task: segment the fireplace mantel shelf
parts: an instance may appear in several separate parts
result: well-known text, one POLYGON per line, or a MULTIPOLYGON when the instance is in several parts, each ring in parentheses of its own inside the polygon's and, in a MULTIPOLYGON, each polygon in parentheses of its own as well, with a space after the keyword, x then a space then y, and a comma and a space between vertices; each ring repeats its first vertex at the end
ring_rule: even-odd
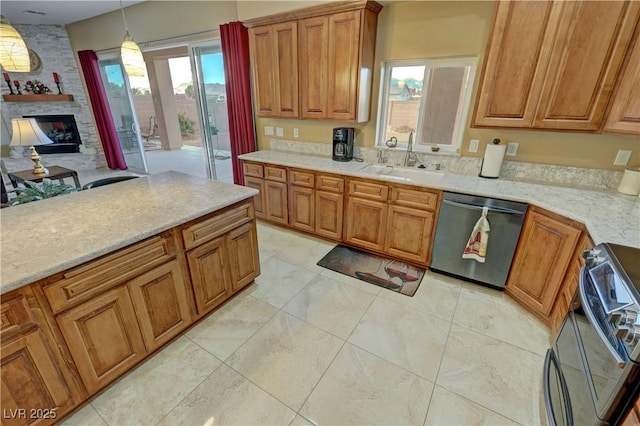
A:
POLYGON ((4 94, 3 98, 5 102, 62 102, 66 101, 73 102, 74 100, 73 95, 67 94, 32 94, 12 95, 4 94))

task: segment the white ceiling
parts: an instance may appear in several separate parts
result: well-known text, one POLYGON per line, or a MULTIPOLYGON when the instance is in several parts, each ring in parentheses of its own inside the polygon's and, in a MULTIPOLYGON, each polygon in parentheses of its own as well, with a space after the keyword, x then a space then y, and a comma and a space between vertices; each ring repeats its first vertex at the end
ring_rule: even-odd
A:
MULTIPOLYGON (((120 0, 68 0, 64 1, 50 0, 1 0, 0 5, 0 13, 13 24, 58 25, 64 25, 90 18, 120 9, 120 0)), ((145 0, 123 0, 122 3, 125 8, 145 0)))

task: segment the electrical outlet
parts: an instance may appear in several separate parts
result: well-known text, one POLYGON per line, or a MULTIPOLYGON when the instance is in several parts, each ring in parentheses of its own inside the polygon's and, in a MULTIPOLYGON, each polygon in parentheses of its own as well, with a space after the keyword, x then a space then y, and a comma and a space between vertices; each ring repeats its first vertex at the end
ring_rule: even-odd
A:
POLYGON ((510 142, 507 144, 506 155, 507 156, 516 156, 518 150, 519 144, 515 142, 510 142))
POLYGON ((272 126, 265 126, 264 129, 265 135, 269 136, 273 136, 274 134, 274 127, 272 126))
POLYGON ((299 136, 299 130, 298 128, 294 128, 293 131, 293 136, 294 138, 298 138, 299 136))
POLYGON ((478 152, 479 146, 479 142, 481 142, 477 139, 472 139, 470 142, 469 148, 469 152, 472 153, 478 152))
POLYGON ((283 128, 281 127, 276 127, 276 136, 281 137, 283 137, 283 128))
POLYGON ((621 166, 626 166, 631 156, 632 152, 631 150, 619 150, 614 161, 614 165, 621 166))

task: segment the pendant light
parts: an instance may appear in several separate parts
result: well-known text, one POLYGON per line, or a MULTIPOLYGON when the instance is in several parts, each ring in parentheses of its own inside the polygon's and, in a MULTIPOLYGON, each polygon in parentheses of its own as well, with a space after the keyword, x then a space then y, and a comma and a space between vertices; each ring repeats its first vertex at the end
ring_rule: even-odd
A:
POLYGON ((27 47, 23 39, 17 31, 9 22, 5 17, 0 15, 0 64, 6 71, 15 72, 30 72, 30 60, 27 47))
POLYGON ((126 33, 121 48, 121 59, 127 75, 131 77, 144 77, 146 68, 141 50, 130 35, 128 31, 126 20, 122 3, 122 0, 120 2, 123 20, 126 33))

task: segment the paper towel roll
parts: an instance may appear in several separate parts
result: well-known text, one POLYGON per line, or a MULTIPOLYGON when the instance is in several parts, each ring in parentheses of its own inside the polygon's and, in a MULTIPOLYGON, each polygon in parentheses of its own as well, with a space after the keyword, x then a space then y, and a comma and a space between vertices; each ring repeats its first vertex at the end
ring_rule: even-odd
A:
POLYGON ((640 195, 640 167, 636 167, 634 168, 628 168, 624 170, 623 176, 621 180, 617 189, 618 192, 630 195, 640 195))
POLYGON ((492 144, 494 145, 487 145, 486 148, 479 176, 487 178, 498 178, 499 176, 500 170, 504 157, 506 149, 506 145, 492 144))

